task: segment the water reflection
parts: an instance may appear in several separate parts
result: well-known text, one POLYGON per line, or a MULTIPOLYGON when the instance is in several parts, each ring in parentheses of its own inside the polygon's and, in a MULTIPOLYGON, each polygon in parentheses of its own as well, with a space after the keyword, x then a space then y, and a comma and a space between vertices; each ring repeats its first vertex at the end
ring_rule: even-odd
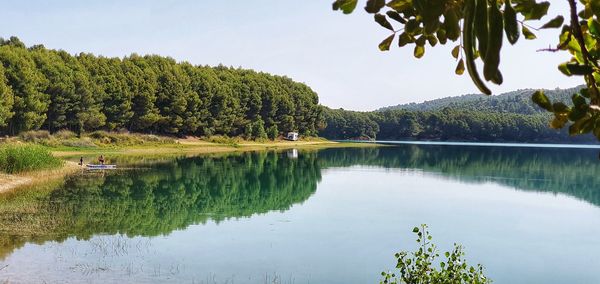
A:
POLYGON ((147 166, 143 169, 114 172, 92 172, 67 178, 61 186, 45 195, 32 197, 12 196, 0 202, 0 258, 6 257, 11 251, 29 241, 38 243, 48 240, 61 241, 69 237, 87 239, 96 234, 124 234, 128 236, 154 236, 164 234, 209 220, 221 221, 227 218, 248 216, 273 210, 286 210, 293 204, 305 201, 316 189, 320 176, 316 153, 306 153, 295 159, 287 159, 284 154, 270 152, 213 157, 183 158, 147 166))
POLYGON ((359 165, 383 168, 416 170, 467 183, 493 182, 520 190, 561 193, 576 197, 598 206, 600 202, 599 184, 600 178, 597 174, 600 169, 594 150, 511 148, 407 145, 395 147, 352 149, 329 149, 316 152, 287 152, 251 153, 176 159, 145 165, 143 169, 112 172, 89 173, 72 176, 50 190, 33 191, 0 197, 0 259, 5 258, 15 250, 28 242, 41 243, 51 240, 60 242, 68 238, 87 239, 99 234, 135 236, 158 236, 211 220, 219 222, 225 219, 249 216, 274 210, 287 210, 291 206, 305 201, 314 193, 321 178, 321 169, 359 165))
POLYGON ((332 149, 323 151, 318 155, 322 167, 347 167, 357 165, 363 165, 380 167, 418 170, 467 183, 474 183, 491 182, 511 187, 518 190, 544 192, 562 193, 588 202, 600 207, 600 163, 597 159, 597 150, 591 149, 516 148, 496 147, 421 145, 405 145, 397 147, 373 148, 349 150, 332 149))

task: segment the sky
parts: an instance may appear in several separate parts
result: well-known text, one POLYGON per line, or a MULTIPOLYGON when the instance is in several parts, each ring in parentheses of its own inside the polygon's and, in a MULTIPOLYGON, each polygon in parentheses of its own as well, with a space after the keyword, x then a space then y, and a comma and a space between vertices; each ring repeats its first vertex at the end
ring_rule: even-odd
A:
MULTIPOLYGON (((201 1, 181 0, 88 0, 43 0, 2 0, 0 37, 18 36, 26 45, 43 44, 48 48, 65 50, 73 54, 83 52, 112 57, 122 57, 132 54, 157 54, 198 65, 222 65, 246 68, 286 76, 309 85, 318 94, 322 104, 330 107, 365 111, 396 104, 423 101, 478 92, 467 75, 458 76, 453 73, 457 62, 449 54, 455 44, 427 49, 423 59, 414 59, 412 48, 399 48, 394 44, 390 52, 380 52, 376 45, 390 34, 373 21, 372 16, 362 9, 365 1, 361 1, 354 14, 346 15, 331 9, 331 0, 255 0, 201 1)), ((583 83, 581 78, 563 76, 557 69, 558 64, 570 58, 566 53, 535 52, 558 42, 558 30, 537 33, 539 40, 531 41, 520 40, 514 47, 505 42, 501 64, 505 82, 502 86, 491 86, 495 94, 525 88, 569 88, 583 83)), ((550 16, 567 12, 567 1, 552 1, 550 16)))

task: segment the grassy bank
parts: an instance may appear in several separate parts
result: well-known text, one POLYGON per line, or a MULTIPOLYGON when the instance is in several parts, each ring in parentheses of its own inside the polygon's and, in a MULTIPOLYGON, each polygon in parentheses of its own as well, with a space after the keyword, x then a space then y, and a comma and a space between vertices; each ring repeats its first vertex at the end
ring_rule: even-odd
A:
POLYGON ((204 138, 189 137, 184 139, 141 134, 98 132, 82 135, 78 137, 71 132, 60 131, 52 135, 44 131, 26 132, 18 137, 0 140, 0 149, 8 149, 5 154, 0 154, 0 193, 28 186, 51 179, 61 178, 68 174, 81 169, 74 161, 78 161, 80 156, 84 157, 84 163, 94 163, 98 155, 104 155, 109 161, 120 156, 130 156, 134 159, 162 156, 190 156, 202 154, 272 150, 281 150, 293 148, 302 149, 319 149, 336 147, 372 147, 377 145, 365 143, 339 143, 320 138, 310 137, 297 141, 289 141, 278 139, 274 141, 270 140, 249 141, 244 139, 219 136, 204 138), (9 158, 1 158, 3 155, 9 158))
POLYGON ((26 144, 20 145, 13 145, 9 144, 7 145, 0 146, 0 172, 11 174, 41 170, 46 169, 60 168, 64 163, 64 161, 52 155, 50 151, 45 147, 37 145, 30 145, 26 144))

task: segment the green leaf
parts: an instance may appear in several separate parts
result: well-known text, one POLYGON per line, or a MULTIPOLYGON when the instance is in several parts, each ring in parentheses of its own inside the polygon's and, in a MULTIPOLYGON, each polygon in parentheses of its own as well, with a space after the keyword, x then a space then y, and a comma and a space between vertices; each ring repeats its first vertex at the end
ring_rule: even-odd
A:
POLYGON ((564 127, 564 126, 568 121, 569 120, 565 117, 567 116, 555 116, 555 117, 550 124, 550 127, 556 129, 560 129, 564 127))
POLYGON ((459 63, 457 65, 455 70, 455 74, 459 75, 463 75, 465 70, 465 66, 464 61, 463 59, 460 59, 459 63))
POLYGON ((593 129, 593 121, 590 116, 586 116, 578 120, 569 127, 569 134, 572 135, 577 135, 581 134, 588 133, 593 129))
POLYGON ((445 29, 441 28, 437 30, 436 35, 439 41, 442 45, 445 45, 447 41, 447 35, 445 29))
POLYGON ((431 46, 433 47, 437 45, 438 41, 436 37, 434 36, 427 36, 427 40, 430 45, 431 46))
POLYGON ((597 20, 593 18, 590 18, 587 23, 588 24, 589 32, 592 36, 598 39, 599 37, 600 39, 600 22, 597 20))
POLYGON ((556 28, 558 28, 562 26, 564 22, 564 17, 559 15, 542 26, 541 29, 556 28))
POLYGON ((503 15, 504 19, 504 27, 505 33, 510 44, 515 44, 518 40, 520 33, 518 28, 518 24, 516 12, 512 6, 510 0, 506 0, 505 5, 505 10, 503 15))
POLYGON ((581 107, 576 107, 571 110, 568 115, 568 119, 572 121, 576 121, 582 118, 588 113, 588 109, 589 109, 586 104, 581 107))
POLYGON ((419 232, 419 228, 418 227, 414 227, 412 231, 414 233, 415 233, 419 232))
POLYGON ((550 101, 544 93, 543 91, 539 90, 535 92, 532 97, 533 102, 544 109, 552 112, 553 110, 552 103, 551 105, 550 101))
POLYGON ((399 44, 398 42, 399 47, 402 47, 410 43, 412 43, 415 41, 414 37, 405 32, 403 32, 399 37, 399 44))
POLYGON ((559 71, 561 71, 564 75, 568 76, 572 76, 572 75, 567 65, 570 62, 566 62, 561 64, 558 66, 559 71))
POLYGON ((590 98, 590 96, 589 89, 585 88, 583 89, 581 89, 580 92, 582 96, 586 98, 590 98))
POLYGON ((397 11, 398 12, 402 12, 409 9, 412 9, 413 5, 412 0, 393 0, 388 3, 385 5, 397 11))
POLYGON ((570 109, 568 106, 561 102, 557 102, 551 105, 554 113, 557 114, 563 115, 567 114, 570 110, 570 109))
POLYGON ((593 73, 594 69, 590 66, 586 65, 584 65, 574 62, 570 62, 566 64, 566 67, 571 75, 587 75, 593 73))
POLYGON ((425 48, 424 46, 416 45, 414 51, 414 57, 417 58, 422 58, 425 52, 425 48))
POLYGON ((375 21, 383 27, 388 29, 392 31, 394 31, 394 29, 385 16, 381 14, 375 14, 374 17, 375 21))
POLYGON ((407 20, 402 17, 398 12, 391 10, 389 11, 387 11, 386 14, 389 18, 393 19, 403 24, 406 24, 407 22, 407 20))
POLYGON ((389 36, 380 43, 379 46, 378 46, 381 51, 388 51, 393 40, 395 36, 395 34, 393 34, 389 36))
POLYGON ((590 8, 592 12, 595 16, 600 18, 600 1, 598 0, 589 0, 590 8))
POLYGON ((427 38, 425 35, 422 35, 415 41, 416 45, 421 46, 425 46, 427 38))
POLYGON ((458 59, 460 51, 461 46, 459 45, 458 45, 454 47, 451 52, 452 56, 456 59, 458 59))
POLYGON ((336 0, 333 4, 333 10, 342 10, 343 14, 348 14, 352 13, 355 8, 356 8, 358 0, 336 0))
POLYGON ((410 19, 405 26, 405 31, 410 34, 416 34, 416 33, 420 28, 420 22, 419 22, 414 19, 410 19))
POLYGON ((575 93, 577 94, 573 94, 572 99, 573 102, 576 107, 583 106, 581 105, 586 105, 587 103, 585 98, 579 94, 575 93))
POLYGON ((518 12, 520 12, 525 16, 525 20, 538 20, 546 15, 550 4, 549 2, 545 2, 537 3, 534 1, 528 0, 530 1, 520 1, 515 8, 518 12))
POLYGON ((378 13, 385 5, 385 0, 368 0, 366 4, 365 9, 368 13, 378 13))
POLYGON ((522 32, 525 38, 525 39, 530 40, 536 39, 537 38, 535 34, 528 29, 525 25, 522 25, 522 32))

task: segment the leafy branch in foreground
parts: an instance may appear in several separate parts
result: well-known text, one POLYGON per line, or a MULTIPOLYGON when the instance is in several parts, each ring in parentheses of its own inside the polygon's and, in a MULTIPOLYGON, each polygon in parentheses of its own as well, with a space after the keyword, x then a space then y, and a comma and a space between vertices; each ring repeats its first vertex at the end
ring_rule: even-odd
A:
POLYGON ((379 283, 386 284, 394 284, 405 283, 409 284, 418 283, 469 283, 476 284, 491 283, 491 280, 484 275, 483 268, 479 263, 476 267, 468 266, 464 257, 463 246, 455 244, 454 249, 450 252, 445 252, 446 261, 439 263, 439 270, 436 266, 435 262, 439 255, 436 246, 431 242, 432 238, 427 229, 427 225, 424 224, 419 227, 415 227, 413 231, 418 237, 419 248, 416 252, 410 253, 404 251, 395 254, 397 261, 398 276, 392 272, 382 272, 383 279, 379 283))
MULTIPOLYGON (((374 15, 374 21, 392 33, 379 44, 379 50, 387 51, 397 37, 398 47, 414 45, 414 56, 419 59, 424 55, 426 46, 446 45, 450 42, 457 43, 451 53, 458 62, 454 72, 461 76, 466 70, 474 83, 483 94, 492 95, 486 81, 499 85, 503 83, 503 77, 500 71, 500 56, 505 36, 509 44, 515 44, 521 36, 529 41, 537 38, 533 31, 543 29, 562 28, 556 48, 541 49, 540 51, 568 51, 571 56, 570 60, 560 65, 558 69, 567 76, 582 76, 586 84, 585 88, 572 96, 573 105, 569 106, 561 102, 551 102, 540 90, 533 95, 533 101, 541 107, 554 114, 554 118, 550 124, 551 128, 559 129, 569 125, 569 134, 574 135, 592 133, 600 140, 600 94, 599 90, 600 70, 600 0, 568 0, 569 8, 563 15, 559 15, 537 28, 533 27, 529 22, 540 20, 547 15, 550 5, 550 1, 522 0, 367 0, 365 10, 374 15), (479 58, 483 64, 483 72, 478 71, 476 62, 479 58), (578 9, 578 2, 583 5, 578 9)), ((336 0, 333 4, 333 8, 349 15, 357 6, 358 0, 336 0)))

